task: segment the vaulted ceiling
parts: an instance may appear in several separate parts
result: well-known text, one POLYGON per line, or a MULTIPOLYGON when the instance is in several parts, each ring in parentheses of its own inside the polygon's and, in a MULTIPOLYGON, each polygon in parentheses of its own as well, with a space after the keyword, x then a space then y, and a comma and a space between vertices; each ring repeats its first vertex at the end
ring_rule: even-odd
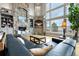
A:
POLYGON ((3 7, 8 9, 15 10, 13 9, 18 7, 16 6, 20 7, 25 8, 28 10, 29 15, 37 18, 39 17, 43 17, 45 12, 45 3, 0 3, 0 7, 2 8, 3 7), (11 6, 14 5, 16 7, 11 6))
POLYGON ((29 10, 30 8, 29 13, 34 15, 35 16, 43 16, 44 14, 45 8, 45 4, 41 3, 30 3, 29 6, 29 10))

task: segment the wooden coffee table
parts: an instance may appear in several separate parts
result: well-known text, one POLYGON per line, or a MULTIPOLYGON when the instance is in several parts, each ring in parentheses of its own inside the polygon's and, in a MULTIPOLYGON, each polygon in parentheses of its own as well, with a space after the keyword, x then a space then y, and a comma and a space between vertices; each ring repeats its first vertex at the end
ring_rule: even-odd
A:
POLYGON ((31 35, 30 37, 30 41, 34 42, 32 43, 41 44, 46 43, 46 37, 42 36, 35 35, 31 35))

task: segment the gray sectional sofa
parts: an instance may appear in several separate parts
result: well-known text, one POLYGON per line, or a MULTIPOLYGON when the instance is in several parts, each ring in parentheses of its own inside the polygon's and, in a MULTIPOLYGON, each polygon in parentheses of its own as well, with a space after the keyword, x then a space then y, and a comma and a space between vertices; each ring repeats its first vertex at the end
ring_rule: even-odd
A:
MULTIPOLYGON (((37 45, 29 41, 25 40, 23 41, 25 41, 25 45, 23 44, 22 43, 22 42, 12 35, 10 33, 9 35, 8 33, 6 42, 7 44, 7 51, 8 51, 6 55, 11 56, 33 56, 29 49, 32 48, 40 48, 44 46, 45 45, 37 45)), ((58 44, 52 41, 47 43, 48 44, 52 43, 50 44, 54 45, 54 48, 50 50, 50 51, 45 54, 45 56, 69 56, 73 55, 73 53, 75 49, 75 47, 76 41, 72 39, 67 39, 59 43, 58 44)), ((24 39, 24 38, 23 37, 23 39, 24 39)))
POLYGON ((65 40, 60 43, 53 49, 46 54, 47 56, 51 56, 49 55, 54 56, 72 56, 74 53, 76 41, 72 39, 67 39, 65 40))

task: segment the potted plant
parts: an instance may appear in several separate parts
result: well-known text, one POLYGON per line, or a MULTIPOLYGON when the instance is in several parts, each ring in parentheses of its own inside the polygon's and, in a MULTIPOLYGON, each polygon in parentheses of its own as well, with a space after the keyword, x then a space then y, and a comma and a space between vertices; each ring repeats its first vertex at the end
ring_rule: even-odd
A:
POLYGON ((71 3, 70 2, 69 13, 68 17, 71 24, 71 29, 75 31, 75 34, 73 38, 74 39, 78 41, 78 36, 79 24, 79 6, 77 4, 71 3))

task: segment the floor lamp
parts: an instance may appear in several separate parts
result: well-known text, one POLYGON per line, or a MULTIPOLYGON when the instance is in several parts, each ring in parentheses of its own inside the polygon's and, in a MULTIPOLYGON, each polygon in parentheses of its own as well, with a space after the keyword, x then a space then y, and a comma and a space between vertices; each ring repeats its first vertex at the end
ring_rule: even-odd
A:
POLYGON ((63 34, 63 39, 66 39, 66 34, 65 36, 66 31, 67 23, 65 18, 63 22, 62 22, 63 34))

